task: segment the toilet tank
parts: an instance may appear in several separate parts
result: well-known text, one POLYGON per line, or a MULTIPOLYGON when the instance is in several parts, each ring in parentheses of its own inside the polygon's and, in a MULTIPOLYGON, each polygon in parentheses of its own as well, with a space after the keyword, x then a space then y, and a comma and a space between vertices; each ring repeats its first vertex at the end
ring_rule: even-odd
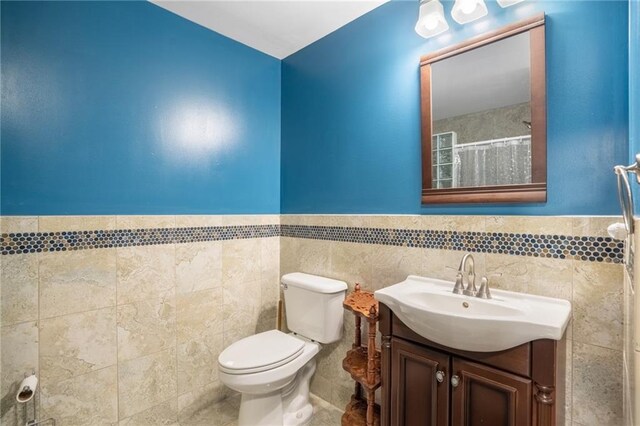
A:
POLYGON ((297 272, 284 275, 281 280, 283 290, 287 324, 288 329, 293 332, 309 339, 326 344, 337 341, 342 337, 343 319, 343 303, 347 286, 345 282, 313 275, 297 272))

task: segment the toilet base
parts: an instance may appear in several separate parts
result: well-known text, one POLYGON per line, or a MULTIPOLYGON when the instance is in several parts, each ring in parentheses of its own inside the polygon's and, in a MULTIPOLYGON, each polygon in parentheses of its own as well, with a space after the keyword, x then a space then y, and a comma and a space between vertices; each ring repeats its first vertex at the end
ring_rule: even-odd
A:
POLYGON ((299 371, 293 381, 284 388, 274 392, 262 394, 254 394, 242 393, 238 425, 243 426, 304 426, 309 424, 313 414, 313 408, 309 401, 309 388, 310 380, 316 368, 316 362, 313 358, 299 371))

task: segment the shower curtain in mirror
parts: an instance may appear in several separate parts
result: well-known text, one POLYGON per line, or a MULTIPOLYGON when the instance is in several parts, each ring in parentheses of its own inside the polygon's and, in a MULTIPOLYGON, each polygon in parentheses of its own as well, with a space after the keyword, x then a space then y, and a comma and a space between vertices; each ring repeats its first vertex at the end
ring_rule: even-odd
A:
POLYGON ((455 145, 454 150, 454 187, 470 187, 494 185, 503 185, 531 183, 531 136, 520 137, 465 144, 455 145))

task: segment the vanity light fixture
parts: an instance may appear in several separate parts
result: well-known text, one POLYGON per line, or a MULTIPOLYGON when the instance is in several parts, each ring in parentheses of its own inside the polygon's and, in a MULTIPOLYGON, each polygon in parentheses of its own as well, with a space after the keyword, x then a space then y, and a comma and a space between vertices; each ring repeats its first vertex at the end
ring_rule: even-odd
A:
POLYGON ((525 0, 497 0, 497 3, 503 8, 505 8, 521 2, 525 0))
POLYGON ((483 0, 456 0, 453 6, 451 14, 454 20, 460 24, 465 24, 481 18, 487 15, 488 11, 486 5, 483 0))
POLYGON ((416 33, 425 38, 429 38, 440 34, 449 29, 449 26, 446 20, 443 7, 439 0, 422 0, 419 9, 419 16, 415 28, 416 33))

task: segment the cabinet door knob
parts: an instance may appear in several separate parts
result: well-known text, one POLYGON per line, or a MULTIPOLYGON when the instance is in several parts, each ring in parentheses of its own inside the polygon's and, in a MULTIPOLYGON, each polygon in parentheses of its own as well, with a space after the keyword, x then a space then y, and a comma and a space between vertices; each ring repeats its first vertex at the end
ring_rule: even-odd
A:
POLYGON ((451 379, 451 384, 455 389, 460 383, 460 379, 458 375, 453 375, 451 379))
POLYGON ((442 383, 444 380, 445 376, 445 372, 441 371, 443 370, 438 370, 436 373, 436 379, 438 383, 442 383))

